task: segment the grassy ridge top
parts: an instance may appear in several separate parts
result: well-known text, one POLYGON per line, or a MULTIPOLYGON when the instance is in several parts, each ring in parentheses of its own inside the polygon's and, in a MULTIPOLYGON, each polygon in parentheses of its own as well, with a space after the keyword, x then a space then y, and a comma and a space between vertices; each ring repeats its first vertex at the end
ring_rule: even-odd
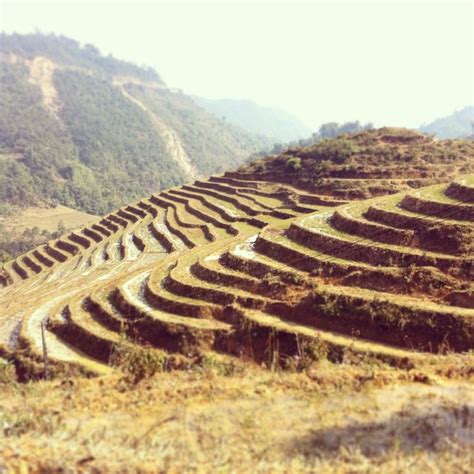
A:
MULTIPOLYGON (((239 168, 238 172, 243 176, 257 180, 271 180, 290 183, 299 187, 316 190, 328 179, 387 180, 405 180, 412 185, 416 184, 415 180, 447 181, 455 173, 468 173, 474 171, 474 143, 464 140, 439 140, 415 131, 399 128, 380 128, 326 140, 312 146, 300 148, 290 148, 278 155, 266 157, 239 168)), ((372 193, 361 184, 359 197, 369 197, 372 193)))

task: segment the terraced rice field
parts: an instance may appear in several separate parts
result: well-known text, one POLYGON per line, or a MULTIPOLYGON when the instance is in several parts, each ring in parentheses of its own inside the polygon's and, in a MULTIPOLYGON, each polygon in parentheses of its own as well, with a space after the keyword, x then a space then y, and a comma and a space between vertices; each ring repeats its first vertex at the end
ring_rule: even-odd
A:
POLYGON ((162 354, 190 359, 210 350, 270 365, 289 366, 308 356, 323 356, 337 362, 348 356, 372 357, 397 366, 412 366, 453 351, 464 352, 474 348, 474 251, 474 175, 463 176, 449 184, 440 184, 362 201, 350 201, 322 194, 312 194, 287 185, 254 181, 228 174, 162 192, 111 213, 96 222, 38 248, 6 264, 0 272, 0 353, 14 359, 25 377, 43 374, 43 350, 46 345, 51 372, 65 370, 98 375, 113 370, 114 349, 120 343, 151 346, 162 354))

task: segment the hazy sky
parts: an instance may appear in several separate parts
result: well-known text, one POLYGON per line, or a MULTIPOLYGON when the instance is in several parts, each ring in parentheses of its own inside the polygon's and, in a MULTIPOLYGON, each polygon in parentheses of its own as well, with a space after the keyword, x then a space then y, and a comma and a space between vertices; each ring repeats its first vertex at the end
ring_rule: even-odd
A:
POLYGON ((474 102, 474 2, 387 1, 365 2, 269 2, 121 2, 93 1, 30 2, 1 0, 0 27, 3 31, 26 33, 36 30, 63 34, 81 42, 94 44, 104 53, 154 67, 170 86, 181 88, 186 92, 212 98, 248 98, 265 105, 278 107, 295 114, 315 130, 323 121, 370 120, 379 125, 402 125, 414 127, 474 102))

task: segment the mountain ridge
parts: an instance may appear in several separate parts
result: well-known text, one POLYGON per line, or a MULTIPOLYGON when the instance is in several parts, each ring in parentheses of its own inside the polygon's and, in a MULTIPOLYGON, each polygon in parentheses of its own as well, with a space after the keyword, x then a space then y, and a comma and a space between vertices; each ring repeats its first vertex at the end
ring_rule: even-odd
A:
POLYGON ((232 123, 250 132, 263 135, 275 142, 287 142, 307 137, 312 133, 311 129, 305 125, 302 121, 286 111, 277 108, 262 106, 251 100, 247 99, 240 100, 234 99, 209 99, 194 95, 191 97, 202 107, 218 116, 222 116, 232 123))
POLYGON ((0 105, 4 111, 0 120, 0 202, 16 205, 53 205, 57 203, 96 214, 104 212, 155 190, 184 182, 197 176, 223 170, 244 161, 248 155, 265 145, 267 141, 220 120, 196 105, 191 99, 180 92, 167 87, 156 71, 101 55, 97 49, 89 45, 82 47, 76 41, 52 35, 2 35, 0 43, 0 73, 1 79, 0 105))
POLYGON ((470 105, 456 110, 452 114, 436 119, 431 122, 421 125, 419 129, 424 133, 433 134, 441 138, 463 138, 472 137, 474 134, 473 130, 474 118, 474 105, 470 105))

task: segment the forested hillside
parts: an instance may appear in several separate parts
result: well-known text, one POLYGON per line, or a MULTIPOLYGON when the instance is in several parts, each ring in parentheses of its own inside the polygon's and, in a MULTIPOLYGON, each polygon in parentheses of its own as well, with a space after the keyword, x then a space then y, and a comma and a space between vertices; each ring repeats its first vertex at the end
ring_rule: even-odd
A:
POLYGON ((91 45, 82 46, 67 38, 50 35, 2 35, 0 40, 0 202, 22 206, 54 205, 58 203, 96 214, 106 212, 131 200, 158 190, 182 183, 195 177, 222 170, 242 163, 249 154, 268 144, 266 140, 231 125, 200 108, 188 97, 167 87, 154 70, 100 55, 99 51, 91 45))

